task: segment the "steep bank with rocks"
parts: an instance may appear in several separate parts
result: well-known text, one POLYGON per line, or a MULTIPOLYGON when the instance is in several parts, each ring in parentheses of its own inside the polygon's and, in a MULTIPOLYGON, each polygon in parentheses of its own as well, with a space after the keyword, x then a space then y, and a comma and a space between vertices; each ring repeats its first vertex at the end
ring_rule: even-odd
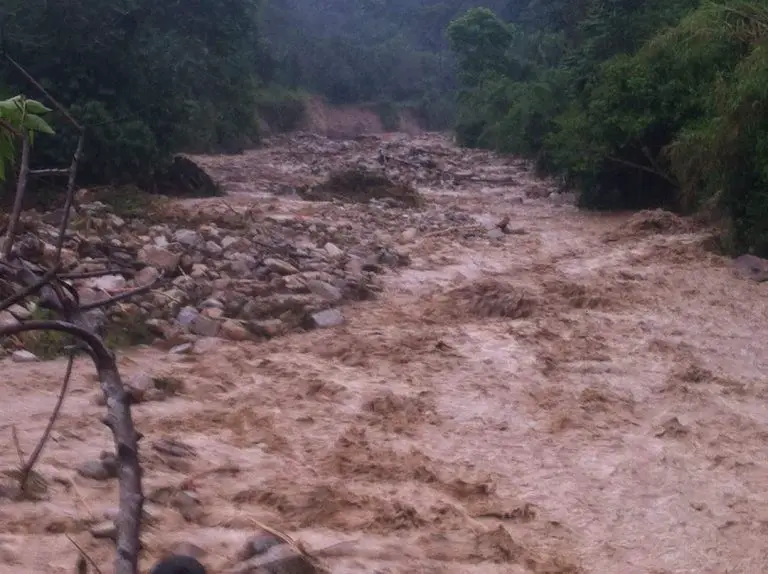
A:
MULTIPOLYGON (((114 306, 114 319, 137 317, 153 328, 151 346, 121 353, 120 365, 134 397, 147 499, 143 567, 182 542, 215 572, 261 572, 257 563, 282 558, 283 573, 319 571, 261 529, 275 527, 302 541, 321 566, 339 574, 362 572, 522 573, 762 572, 768 560, 761 530, 768 467, 763 456, 768 417, 766 386, 768 315, 759 260, 741 259, 737 265, 708 251, 709 232, 665 212, 599 216, 580 212, 520 162, 477 151, 457 150, 442 136, 375 136, 341 140, 297 133, 240 156, 195 158, 222 184, 228 196, 164 203, 137 221, 111 214, 82 195, 78 227, 67 249, 79 272, 108 261, 138 261, 130 273, 75 280, 92 297, 115 295, 168 269, 169 281, 133 302, 114 306), (331 174, 352 168, 382 169, 390 181, 415 188, 422 200, 407 204, 385 197, 362 202, 352 193, 307 193, 331 174), (325 324, 307 322, 324 311, 325 324)), ((107 570, 111 553, 116 486, 102 414, 90 364, 79 360, 60 421, 40 463, 37 501, 0 503, 0 572, 71 572, 75 557, 68 534, 107 570)), ((63 361, 18 363, 9 357, 2 362, 4 400, 0 402, 0 466, 8 470, 18 463, 12 428, 26 452, 42 432, 62 378, 63 361)), ((46 217, 30 214, 25 246, 45 258, 46 217)))

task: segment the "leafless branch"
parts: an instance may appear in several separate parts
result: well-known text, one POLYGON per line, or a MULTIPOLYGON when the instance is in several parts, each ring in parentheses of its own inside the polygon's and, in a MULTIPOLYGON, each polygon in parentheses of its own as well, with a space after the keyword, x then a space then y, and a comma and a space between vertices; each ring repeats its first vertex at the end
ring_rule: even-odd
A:
MULTIPOLYGON (((54 311, 62 320, 26 321, 0 328, 0 339, 33 331, 53 331, 68 334, 77 341, 77 348, 86 352, 93 360, 107 407, 107 414, 102 420, 113 434, 118 465, 119 511, 117 519, 117 548, 114 570, 116 574, 138 574, 139 538, 144 499, 142 489, 138 450, 140 435, 134 428, 130 408, 130 397, 123 386, 114 354, 108 349, 90 320, 88 311, 124 300, 152 289, 153 285, 147 285, 93 304, 81 306, 77 289, 63 280, 98 276, 116 272, 129 273, 114 268, 117 263, 104 261, 105 271, 77 273, 68 268, 62 273, 61 257, 73 208, 78 168, 83 154, 85 130, 56 99, 6 52, 3 57, 46 97, 49 102, 81 133, 69 169, 42 169, 29 172, 29 142, 26 134, 0 121, 0 125, 22 140, 22 155, 13 212, 6 231, 6 239, 0 260, 0 279, 18 287, 18 292, 0 302, 0 312, 36 294, 39 298, 39 306, 54 311), (49 269, 13 254, 13 246, 18 230, 27 181, 29 176, 68 176, 64 210, 55 244, 54 260, 49 269)), ((42 436, 26 464, 14 430, 14 439, 20 454, 22 490, 46 444, 64 401, 72 373, 75 351, 72 351, 57 402, 42 436)), ((77 571, 83 572, 86 558, 99 574, 99 568, 74 541, 69 539, 81 553, 77 571)))
POLYGON ((76 541, 67 534, 65 534, 70 543, 77 549, 79 553, 78 568, 78 574, 84 571, 87 572, 87 563, 90 563, 92 567, 93 567, 97 574, 102 574, 102 572, 99 568, 97 564, 85 551, 76 541))
POLYGON ((22 467, 20 474, 19 483, 20 491, 24 491, 28 478, 47 441, 54 424, 59 414, 70 383, 75 357, 75 353, 71 351, 66 371, 56 404, 49 419, 48 423, 37 445, 27 461, 22 467))
POLYGON ((54 268, 48 271, 37 281, 29 285, 17 293, 0 302, 0 311, 5 310, 29 296, 35 294, 52 281, 58 269, 54 268))
POLYGON ((63 245, 66 236, 66 232, 69 222, 75 191, 75 184, 78 165, 82 154, 84 142, 84 134, 81 133, 72 161, 70 168, 67 187, 67 192, 64 213, 59 230, 59 234, 57 239, 55 259, 56 265, 60 262, 63 245))
POLYGON ((18 436, 17 430, 15 425, 12 425, 11 430, 15 448, 17 453, 17 455, 20 461, 20 466, 24 466, 24 456, 18 436))
POLYGON ((67 168, 52 168, 50 169, 42 169, 30 170, 29 175, 37 177, 56 176, 68 176, 71 170, 67 168))
POLYGON ((88 346, 97 371, 102 391, 106 400, 107 412, 104 422, 113 433, 118 463, 119 497, 119 512, 116 520, 117 532, 117 551, 115 561, 115 574, 136 574, 140 547, 140 522, 144 500, 141 482, 141 469, 138 458, 138 437, 134 427, 130 410, 130 396, 126 391, 121 380, 114 355, 104 344, 98 336, 85 329, 68 322, 51 320, 49 321, 30 321, 5 327, 0 330, 0 338, 32 331, 46 330, 65 333, 79 339, 88 346))
POLYGON ((160 281, 159 279, 154 282, 134 289, 109 298, 101 301, 97 301, 92 303, 80 306, 79 310, 84 312, 93 309, 106 307, 114 304, 151 291, 160 281))
POLYGON ((6 260, 10 259, 11 254, 18 224, 21 214, 29 169, 29 156, 30 148, 28 135, 23 131, 21 135, 22 143, 22 147, 21 162, 17 182, 16 194, 12 212, 6 235, 3 255, 6 260))
POLYGON ((88 272, 74 273, 63 273, 58 275, 59 279, 71 280, 93 278, 103 277, 104 276, 118 274, 132 276, 135 274, 132 270, 124 269, 103 269, 105 270, 100 270, 88 272))
POLYGON ((0 127, 10 132, 17 137, 21 137, 22 133, 17 128, 7 121, 3 119, 0 119, 0 127))
POLYGON ((7 52, 4 56, 7 61, 14 67, 34 86, 39 90, 60 113, 65 116, 72 125, 82 132, 83 128, 57 100, 38 82, 35 79, 26 69, 13 59, 7 52))

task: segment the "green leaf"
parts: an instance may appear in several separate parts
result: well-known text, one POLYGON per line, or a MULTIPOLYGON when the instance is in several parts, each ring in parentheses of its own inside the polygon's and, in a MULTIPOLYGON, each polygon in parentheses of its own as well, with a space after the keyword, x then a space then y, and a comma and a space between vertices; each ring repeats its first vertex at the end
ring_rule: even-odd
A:
POLYGON ((52 110, 44 105, 38 101, 34 100, 26 100, 26 109, 28 113, 33 114, 42 114, 51 112, 52 110))
POLYGON ((51 135, 55 134, 55 132, 50 126, 47 122, 40 117, 36 115, 28 115, 25 119, 23 127, 33 131, 35 131, 51 135))

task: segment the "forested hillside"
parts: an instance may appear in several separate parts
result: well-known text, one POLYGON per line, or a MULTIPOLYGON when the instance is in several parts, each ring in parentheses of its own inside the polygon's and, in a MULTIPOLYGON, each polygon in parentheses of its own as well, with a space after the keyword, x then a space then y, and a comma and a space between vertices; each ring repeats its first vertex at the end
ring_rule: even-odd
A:
POLYGON ((726 247, 768 253, 768 61, 765 42, 768 31, 768 4, 760 0, 723 0, 703 3, 696 0, 579 0, 531 0, 504 17, 484 9, 474 9, 453 22, 449 29, 450 43, 460 62, 461 93, 456 128, 461 143, 533 157, 541 170, 558 175, 579 189, 582 206, 597 208, 627 208, 662 206, 727 216, 731 229, 726 247))
MULTIPOLYGON (((258 88, 269 77, 269 60, 264 50, 259 19, 260 0, 186 0, 182 2, 157 2, 150 0, 4 0, 0 6, 6 50, 80 119, 89 129, 81 175, 82 182, 148 181, 175 150, 233 149, 255 138, 258 131, 254 103, 258 88)), ((59 137, 38 140, 34 160, 45 165, 68 165, 76 134, 64 130, 59 137)), ((23 93, 36 97, 40 95, 18 71, 4 61, 0 67, 0 85, 7 96, 23 93)), ((64 124, 54 121, 57 129, 64 124)))

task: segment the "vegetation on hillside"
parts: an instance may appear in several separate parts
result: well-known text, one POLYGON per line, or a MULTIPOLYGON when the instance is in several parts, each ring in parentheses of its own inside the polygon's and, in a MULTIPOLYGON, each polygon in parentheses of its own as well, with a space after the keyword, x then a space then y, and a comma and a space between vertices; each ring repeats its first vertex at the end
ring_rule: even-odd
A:
POLYGON ((768 5, 762 0, 653 0, 642 2, 635 0, 532 0, 522 3, 504 19, 487 9, 473 9, 453 21, 449 28, 450 43, 459 63, 460 94, 456 123, 458 139, 465 145, 491 148, 534 158, 540 170, 561 176, 579 189, 581 206, 600 209, 663 206, 690 212, 702 209, 729 217, 731 247, 768 254, 768 89, 768 5))
MULTIPOLYGON (((251 141, 257 133, 256 100, 259 88, 269 80, 270 69, 259 24, 260 0, 194 0, 170 3, 147 0, 6 0, 0 8, 4 35, 4 49, 88 127, 87 143, 80 173, 83 182, 116 183, 127 181, 146 183, 169 161, 172 151, 235 150, 251 141)), ((33 161, 46 167, 68 165, 77 134, 63 126, 59 137, 40 142, 33 161)), ((0 71, 0 84, 9 95, 36 91, 17 69, 3 61, 0 71)), ((61 123, 54 116, 53 123, 57 130, 61 123)))

